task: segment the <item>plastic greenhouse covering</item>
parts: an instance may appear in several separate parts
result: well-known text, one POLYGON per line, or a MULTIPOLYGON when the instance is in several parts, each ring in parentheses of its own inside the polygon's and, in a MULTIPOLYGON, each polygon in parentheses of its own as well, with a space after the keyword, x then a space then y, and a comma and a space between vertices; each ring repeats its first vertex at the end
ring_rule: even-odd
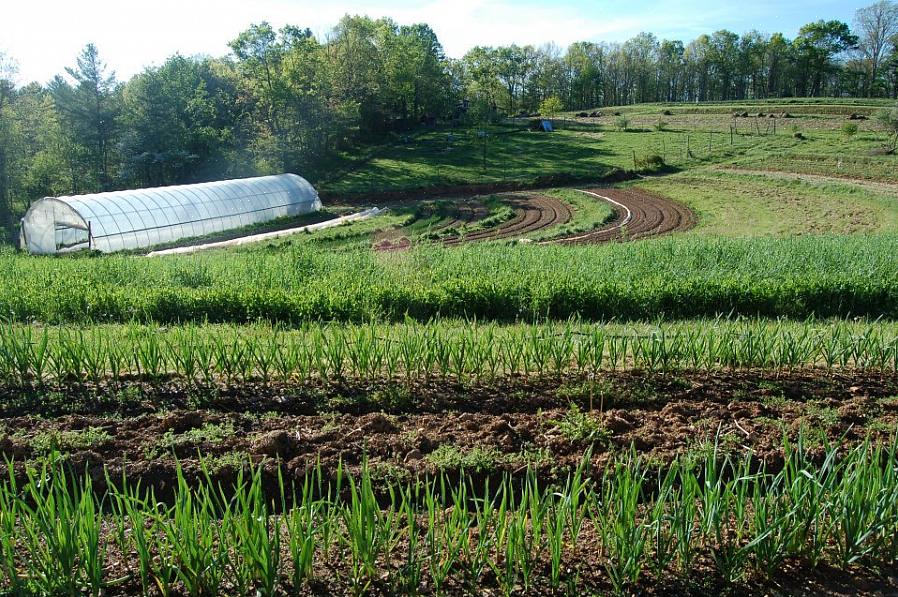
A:
POLYGON ((137 249, 241 227, 282 217, 318 211, 322 207, 317 192, 306 180, 295 174, 276 175, 215 182, 42 199, 33 204, 22 219, 21 246, 34 254, 51 254, 89 248, 105 252, 137 249))

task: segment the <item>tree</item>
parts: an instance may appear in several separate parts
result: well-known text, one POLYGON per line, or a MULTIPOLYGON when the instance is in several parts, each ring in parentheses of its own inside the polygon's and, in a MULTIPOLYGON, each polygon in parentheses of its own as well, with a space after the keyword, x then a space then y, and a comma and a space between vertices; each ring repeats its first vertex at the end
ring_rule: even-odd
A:
POLYGON ((478 122, 485 122, 494 118, 497 113, 499 97, 503 92, 498 76, 497 54, 493 48, 477 46, 467 52, 463 58, 462 63, 468 84, 468 92, 470 96, 470 107, 471 117, 478 122))
POLYGON ((12 106, 11 106, 15 93, 14 79, 17 69, 15 63, 0 52, 0 237, 8 235, 12 225, 12 204, 10 191, 11 183, 11 169, 13 137, 12 106))
POLYGON ((213 69, 211 61, 186 58, 176 54, 159 67, 147 69, 130 80, 123 89, 124 122, 127 126, 122 141, 123 157, 126 168, 121 177, 145 185, 160 185, 190 182, 220 177, 228 173, 224 155, 232 148, 234 120, 239 116, 228 113, 237 103, 236 89, 213 69))
POLYGON ((556 96, 551 96, 542 101, 539 106, 539 110, 540 114, 550 119, 555 117, 555 115, 563 110, 564 106, 562 100, 556 96))
POLYGON ((834 61, 837 56, 849 49, 856 47, 858 40, 850 31, 849 27, 846 23, 834 20, 830 21, 820 20, 802 27, 797 38, 793 43, 800 68, 797 90, 797 95, 816 96, 823 95, 826 90, 827 75, 837 72, 834 61))
POLYGON ((894 35, 891 41, 891 53, 885 62, 883 69, 884 78, 890 91, 889 95, 894 99, 898 99, 898 35, 894 35))
POLYGON ((627 74, 626 79, 629 83, 627 93, 630 98, 630 102, 638 103, 657 100, 656 75, 655 65, 659 48, 659 43, 656 37, 651 33, 641 32, 633 38, 625 42, 622 47, 623 59, 627 74))
POLYGON ((865 84, 865 93, 871 98, 876 88, 881 66, 887 55, 887 50, 893 37, 898 35, 898 4, 887 0, 880 0, 870 6, 860 9, 855 14, 855 28, 860 34, 859 49, 866 63, 867 76, 865 84))
POLYGON ((531 46, 522 47, 512 44, 511 46, 499 48, 494 53, 496 75, 507 91, 507 102, 504 108, 508 114, 515 114, 518 104, 518 99, 535 64, 535 49, 531 46))
POLYGON ((568 107, 574 109, 592 108, 602 104, 603 99, 602 94, 603 73, 602 66, 604 61, 603 48, 597 44, 589 42, 576 42, 569 47, 563 59, 564 64, 567 71, 569 93, 568 98, 568 107))
MULTIPOLYGON (((110 160, 114 137, 117 131, 118 99, 114 73, 107 73, 106 65, 100 60, 98 50, 94 44, 88 44, 77 59, 75 68, 66 68, 66 72, 73 81, 74 85, 57 76, 51 84, 51 91, 71 137, 74 154, 83 147, 88 157, 91 181, 89 186, 98 190, 107 190, 111 187, 110 160)), ((73 193, 81 190, 73 188, 73 193)))
POLYGON ((684 78, 684 63, 685 48, 683 42, 678 40, 665 40, 660 43, 659 51, 658 74, 659 87, 658 92, 660 100, 669 102, 676 101, 682 97, 684 78))
POLYGON ((719 100, 729 100, 734 98, 739 57, 739 35, 727 30, 721 30, 712 34, 709 43, 709 51, 707 55, 707 60, 710 68, 712 99, 719 100))
POLYGON ((789 73, 790 65, 793 60, 793 44, 780 33, 776 33, 771 36, 766 45, 764 61, 767 74, 767 81, 766 96, 771 97, 782 97, 792 94, 792 78, 789 73))
MULTIPOLYGON (((334 93, 350 93, 341 89, 335 90, 331 79, 338 64, 325 65, 322 48, 309 29, 287 26, 276 33, 269 24, 262 22, 241 33, 230 45, 237 58, 237 69, 242 75, 244 101, 256 127, 250 140, 258 157, 258 169, 262 171, 281 171, 304 170, 323 149, 341 126, 340 119, 334 116, 344 107, 339 101, 329 101, 334 93)), ((351 100, 358 95, 341 99, 351 100)))
POLYGON ((887 147, 890 152, 895 152, 898 148, 898 104, 890 109, 883 109, 876 114, 875 118, 885 131, 887 136, 887 147))

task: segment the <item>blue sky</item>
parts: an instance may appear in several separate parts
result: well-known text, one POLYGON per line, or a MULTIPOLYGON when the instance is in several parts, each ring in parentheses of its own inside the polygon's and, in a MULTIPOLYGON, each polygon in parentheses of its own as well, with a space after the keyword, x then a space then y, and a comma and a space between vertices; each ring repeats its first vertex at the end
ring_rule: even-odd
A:
POLYGON ((279 27, 288 23, 310 28, 322 39, 343 14, 366 14, 373 17, 390 16, 400 23, 426 22, 435 30, 449 55, 457 58, 473 45, 538 44, 553 42, 563 47, 576 40, 623 41, 644 30, 665 38, 689 40, 702 33, 726 28, 740 33, 752 29, 794 36, 802 24, 822 18, 851 21, 857 8, 870 4, 873 0, 768 0, 741 2, 726 0, 663 0, 616 2, 605 0, 556 0, 552 2, 529 0, 351 0, 344 2, 323 2, 319 0, 8 0, 0 21, 0 51, 12 56, 19 65, 18 82, 47 81, 72 63, 85 43, 96 42, 105 61, 124 79, 151 64, 157 64, 173 53, 222 55, 228 52, 226 43, 251 23, 266 20, 279 27))

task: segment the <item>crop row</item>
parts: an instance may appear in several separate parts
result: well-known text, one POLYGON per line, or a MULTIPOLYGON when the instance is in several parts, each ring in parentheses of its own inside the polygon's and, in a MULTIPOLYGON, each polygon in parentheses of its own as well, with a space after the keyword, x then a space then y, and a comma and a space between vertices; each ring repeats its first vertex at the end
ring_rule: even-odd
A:
POLYGON ((580 318, 596 321, 702 317, 728 314, 795 317, 860 316, 898 318, 898 259, 898 235, 843 237, 806 237, 791 239, 703 239, 683 236, 628 244, 582 247, 527 246, 484 243, 448 251, 430 246, 393 254, 317 245, 313 236, 274 251, 262 246, 239 251, 159 258, 117 256, 50 259, 0 252, 0 314, 8 320, 24 322, 226 322, 243 323, 263 320, 294 325, 309 321, 427 320, 436 317, 463 317, 503 321, 580 318))
POLYGON ((366 466, 356 478, 337 470, 333 480, 323 483, 321 470, 311 471, 297 487, 280 480, 272 496, 265 493, 260 470, 239 477, 234 487, 223 487, 209 478, 192 487, 180 473, 170 502, 121 478, 98 496, 89 476, 70 475, 58 464, 31 470, 22 483, 12 473, 0 486, 0 587, 14 594, 102 594, 111 586, 160 595, 276 594, 292 586, 294 592, 319 579, 362 593, 376 586, 387 593, 443 593, 447 588, 496 586, 504 594, 547 586, 575 594, 596 580, 594 568, 601 568, 615 593, 626 593, 648 578, 690 577, 701 559, 728 587, 752 577, 769 578, 789 560, 811 568, 825 562, 841 567, 892 565, 898 556, 898 470, 894 443, 890 449, 864 443, 843 454, 828 447, 821 459, 808 457, 800 444, 786 447, 784 465, 778 473, 751 469, 751 456, 736 460, 722 457, 715 451, 695 460, 681 459, 661 471, 631 455, 592 475, 588 455, 562 486, 542 487, 532 473, 516 483, 507 478, 491 488, 464 476, 452 483, 445 478, 375 488, 366 466))
POLYGON ((266 325, 244 326, 187 326, 164 329, 141 325, 87 327, 41 327, 11 324, 0 327, 0 381, 13 384, 74 381, 121 381, 123 377, 152 380, 174 375, 196 383, 261 381, 286 383, 309 380, 447 377, 462 379, 491 380, 504 375, 560 375, 568 373, 591 374, 602 370, 632 368, 654 371, 759 367, 773 369, 813 366, 866 369, 889 372, 898 371, 898 328, 890 324, 824 323, 752 320, 744 321, 715 320, 635 327, 576 323, 504 326, 446 321, 389 325, 315 325, 292 331, 266 325))

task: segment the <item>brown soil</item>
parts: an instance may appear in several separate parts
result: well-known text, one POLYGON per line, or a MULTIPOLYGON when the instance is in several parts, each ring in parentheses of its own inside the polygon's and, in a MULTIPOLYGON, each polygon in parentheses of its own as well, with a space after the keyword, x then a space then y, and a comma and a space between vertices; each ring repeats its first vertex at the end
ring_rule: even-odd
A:
POLYGON ((484 384, 460 384, 451 380, 350 382, 304 386, 254 385, 197 389, 176 382, 125 388, 72 387, 55 414, 49 401, 61 399, 54 390, 31 394, 8 388, 0 421, 0 455, 20 462, 38 457, 54 442, 81 469, 93 470, 101 484, 103 465, 163 488, 174 480, 175 455, 190 470, 196 470, 198 450, 219 463, 217 468, 225 478, 234 474, 235 456, 266 465, 273 476, 278 458, 291 476, 302 475, 318 458, 326 469, 335 469, 339 460, 354 470, 366 454, 373 468, 395 478, 458 468, 457 463, 435 461, 431 456, 439 446, 451 446, 461 456, 478 450, 487 462, 482 473, 519 472, 530 463, 547 481, 566 475, 593 442, 595 464, 601 466, 615 454, 632 446, 646 457, 664 463, 687 451, 706 449, 716 441, 727 451, 753 450, 757 459, 774 468, 780 463, 783 433, 796 437, 801 429, 820 446, 823 439, 858 442, 869 433, 886 440, 898 427, 898 377, 855 372, 829 375, 815 370, 777 374, 744 372, 661 375, 624 372, 604 374, 594 380, 582 378, 511 378, 484 384), (603 432, 589 439, 572 439, 562 428, 571 404, 591 412, 603 432), (67 447, 64 432, 82 432, 93 427, 109 434, 90 446, 67 447))
MULTIPOLYGON (((454 202, 452 214, 446 217, 430 228, 430 232, 437 232, 448 229, 460 227, 481 220, 489 215, 489 211, 477 197, 463 199, 459 199, 454 202)), ((381 231, 375 236, 374 249, 381 252, 390 251, 400 251, 410 248, 412 244, 410 239, 406 236, 403 229, 381 231)))
MULTIPOLYGON (((470 242, 504 239, 521 236, 568 222, 572 216, 570 208, 560 200, 539 194, 520 192, 522 193, 500 195, 503 201, 514 210, 514 217, 496 226, 459 236, 448 237, 442 243, 448 247, 470 242)), ((488 211, 478 199, 460 200, 453 216, 443 220, 430 230, 434 232, 452 228, 456 228, 482 220, 489 215, 488 211)), ((378 251, 395 251, 409 248, 412 244, 408 237, 403 236, 403 229, 386 232, 376 238, 374 249, 378 251)))
POLYGON ((495 227, 468 234, 464 236, 447 239, 443 244, 450 245, 456 245, 465 242, 471 242, 483 240, 496 240, 525 235, 552 226, 561 225, 569 221, 572 216, 570 208, 559 200, 551 197, 530 193, 519 193, 519 194, 503 196, 504 201, 514 209, 515 217, 495 227))
MULTIPOLYGON (((688 207, 642 189, 592 188, 587 191, 609 198, 627 208, 612 204, 614 218, 602 226, 591 231, 572 234, 545 241, 542 244, 593 244, 607 242, 632 240, 693 228, 697 218, 688 207), (627 221, 627 209, 631 214, 627 221)), ((573 216, 569 206, 555 198, 531 192, 521 192, 501 196, 516 211, 513 218, 497 226, 444 240, 444 245, 453 246, 468 242, 505 239, 519 237, 550 227, 567 223, 573 216)), ((459 205, 455 216, 443 220, 433 230, 439 230, 462 226, 486 217, 486 209, 474 199, 459 205)), ((380 234, 375 240, 374 249, 380 251, 394 251, 408 249, 413 244, 401 229, 380 234)))
POLYGON ((615 211, 615 218, 600 228, 584 233, 580 233, 549 241, 561 244, 590 244, 614 241, 631 240, 678 231, 687 230, 695 225, 696 219, 692 211, 685 206, 660 196, 635 188, 622 189, 604 188, 595 188, 588 191, 607 197, 627 207, 631 214, 631 219, 624 224, 625 210, 612 204, 615 211))

